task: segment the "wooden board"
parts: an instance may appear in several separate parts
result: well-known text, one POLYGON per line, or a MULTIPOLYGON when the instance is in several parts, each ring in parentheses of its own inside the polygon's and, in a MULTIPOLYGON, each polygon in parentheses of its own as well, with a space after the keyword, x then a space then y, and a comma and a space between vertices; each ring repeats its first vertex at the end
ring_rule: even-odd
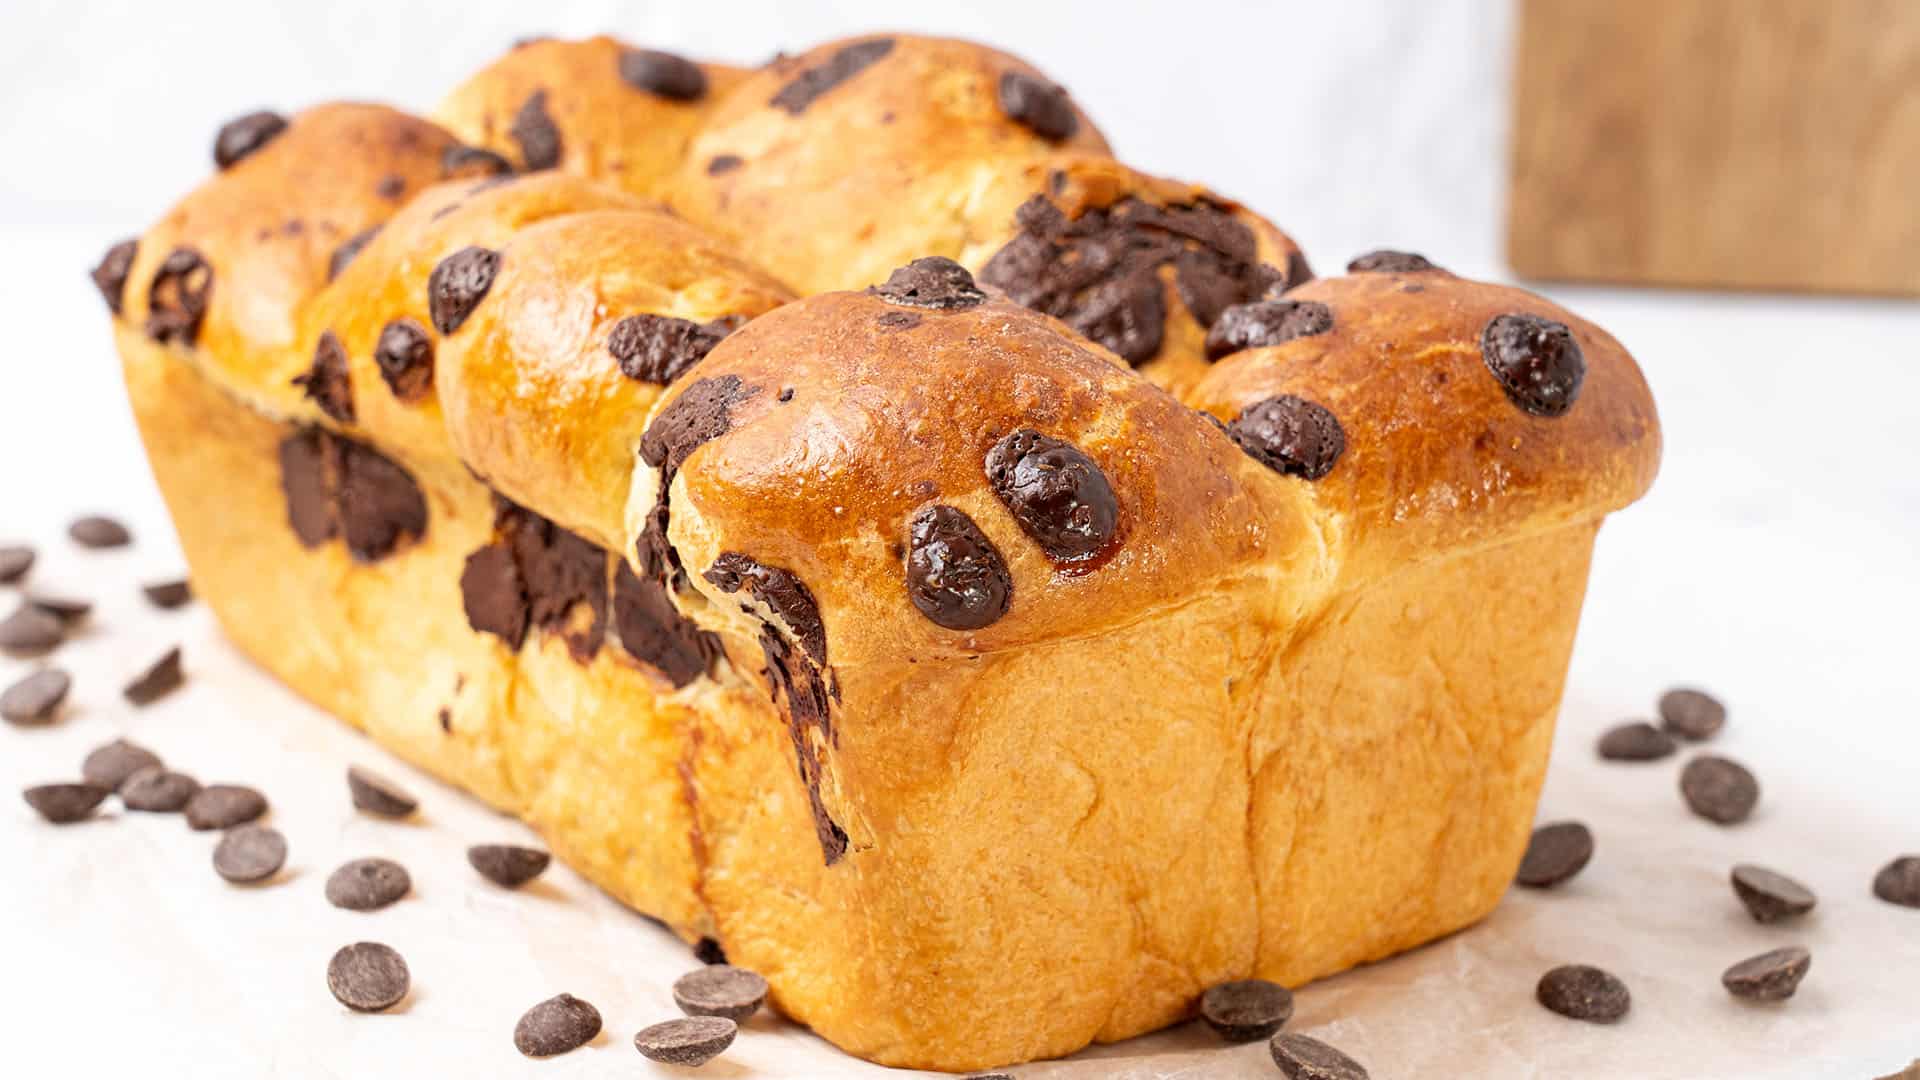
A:
POLYGON ((1515 272, 1529 277, 1711 287, 1920 295, 1920 0, 1520 0, 1507 250, 1515 272))

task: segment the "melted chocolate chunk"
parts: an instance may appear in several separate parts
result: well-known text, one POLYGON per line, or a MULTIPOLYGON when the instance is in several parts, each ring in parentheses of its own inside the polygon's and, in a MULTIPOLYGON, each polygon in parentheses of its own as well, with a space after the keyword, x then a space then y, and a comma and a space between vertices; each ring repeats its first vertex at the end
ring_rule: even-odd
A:
POLYGON ((492 150, 461 144, 452 144, 442 154, 441 165, 443 176, 450 179, 511 176, 515 171, 510 161, 492 150))
POLYGON ((337 453, 334 449, 332 436, 318 428, 305 428, 284 439, 279 446, 282 486, 286 501, 289 523, 300 542, 309 549, 338 536, 338 521, 333 502, 334 474, 337 470, 337 453))
POLYGON ((585 663, 597 653, 603 640, 608 599, 608 556, 607 551, 529 510, 501 500, 496 516, 496 531, 511 550, 527 599, 530 622, 547 632, 564 634, 574 660, 585 663), (578 604, 587 604, 590 616, 584 628, 572 625, 570 615, 578 604))
POLYGON ((674 476, 687 457, 705 443, 726 433, 732 426, 732 407, 760 393, 761 387, 744 385, 737 375, 698 379, 656 416, 642 437, 639 456, 648 464, 661 472, 657 500, 636 545, 643 572, 663 582, 682 574, 678 557, 665 537, 669 520, 668 495, 674 476))
POLYGON ((342 424, 350 424, 355 420, 346 350, 335 334, 329 329, 321 334, 309 371, 292 379, 292 384, 301 388, 305 397, 314 403, 328 417, 342 424))
POLYGON ((1069 96, 1063 88, 1022 72, 1009 71, 1002 74, 998 84, 998 96, 1001 107, 1011 119, 1025 126, 1044 139, 1057 142, 1068 139, 1077 131, 1078 120, 1069 96))
POLYGON ((116 316, 122 314, 124 288, 137 252, 137 239, 126 239, 111 246, 89 275, 105 300, 112 314, 116 316))
POLYGON ((214 161, 219 169, 225 170, 259 150, 288 127, 288 122, 282 115, 269 111, 258 111, 241 116, 223 125, 217 134, 213 150, 214 161))
POLYGON ((985 468, 990 485, 1024 531, 1056 562, 1069 563, 1090 559, 1107 549, 1115 534, 1118 515, 1117 500, 1108 479, 1095 461, 1073 444, 1026 428, 1003 437, 986 455, 985 468))
POLYGON ((718 637, 701 630, 674 607, 662 582, 638 577, 623 559, 616 566, 613 590, 613 620, 618 639, 627 652, 658 670, 678 689, 707 673, 723 651, 718 637))
POLYGON ((893 271, 884 284, 870 287, 867 293, 899 305, 939 310, 951 310, 972 307, 984 303, 988 297, 977 286, 971 274, 956 261, 943 257, 933 256, 918 259, 893 271))
POLYGON ((1356 257, 1347 266, 1348 273, 1363 273, 1367 272, 1398 273, 1431 271, 1441 269, 1422 256, 1414 253, 1383 249, 1369 252, 1356 257))
POLYGON ((1487 324, 1480 343, 1485 364, 1514 404, 1529 414, 1552 419, 1566 414, 1578 398, 1587 368, 1582 349, 1565 324, 1533 314, 1515 313, 1497 316, 1487 324))
POLYGON ((407 471, 366 444, 317 428, 302 428, 281 442, 279 452, 290 527, 305 546, 314 547, 337 536, 344 537, 351 555, 360 562, 376 562, 395 551, 403 541, 424 536, 427 520, 425 496, 407 471))
POLYGON ((718 321, 704 324, 667 316, 643 314, 626 317, 616 323, 609 335, 608 348, 626 377, 665 386, 696 364, 730 332, 731 327, 718 321))
POLYGON ((522 160, 527 171, 539 171, 554 168, 560 163, 562 152, 561 135, 547 108, 548 95, 546 89, 539 89, 530 95, 515 115, 508 133, 520 147, 522 160))
POLYGON ((745 162, 740 156, 732 154, 719 154, 709 160, 706 170, 708 176, 718 176, 739 169, 745 162))
POLYGON ((155 341, 163 344, 180 343, 191 345, 195 342, 208 307, 214 272, 203 256, 194 249, 179 246, 169 254, 158 269, 149 288, 149 309, 145 326, 146 333, 155 341))
POLYGON ((825 667, 827 654, 827 643, 823 621, 814 597, 805 584, 789 570, 768 566, 738 552, 723 552, 702 576, 725 593, 735 593, 745 586, 753 598, 767 607, 785 624, 787 630, 801 645, 813 662, 825 667))
POLYGON ((768 104, 797 117, 819 98, 886 56, 895 45, 892 38, 877 38, 839 48, 825 62, 802 71, 778 91, 768 104))
POLYGON ((434 372, 434 350, 426 329, 410 318, 401 317, 387 324, 382 330, 375 347, 374 358, 384 380, 396 398, 409 403, 420 401, 432 389, 434 372))
POLYGON ((344 269, 379 232, 382 226, 376 224, 354 235, 339 245, 329 258, 328 282, 335 280, 344 269))
POLYGON ((618 59, 618 71, 621 79, 635 88, 675 101, 693 101, 705 96, 709 80, 698 65, 676 54, 651 49, 625 49, 618 59))
POLYGON ((499 268, 500 256, 498 252, 476 246, 469 246, 446 257, 431 272, 428 283, 430 316, 435 330, 444 335, 453 333, 465 322, 490 289, 499 268))
POLYGON ((995 623, 1008 609, 1014 584, 1001 554, 967 514, 954 507, 936 504, 923 509, 912 518, 905 572, 909 597, 914 606, 936 624, 952 630, 976 630, 995 623))
POLYGON ((1324 334, 1333 327, 1333 315, 1326 305, 1318 302, 1277 299, 1266 299, 1236 305, 1225 310, 1209 331, 1206 340, 1206 352, 1210 361, 1246 349, 1276 346, 1297 338, 1324 334))
POLYGON ((771 695, 776 706, 785 698, 785 714, 800 776, 808 793, 811 813, 826 865, 832 866, 844 856, 849 843, 847 834, 832 818, 819 791, 823 770, 821 754, 808 733, 817 730, 825 742, 833 739, 830 715, 830 692, 819 667, 795 652, 772 626, 766 626, 760 636, 771 695))
POLYGON ((507 544, 496 541, 470 554, 465 562, 460 582, 464 610, 470 626, 478 632, 492 633, 503 640, 511 650, 518 651, 524 641, 529 621, 529 601, 512 550, 507 544))
POLYGON ((1329 473, 1346 448, 1343 428, 1331 412, 1318 404, 1293 395, 1283 394, 1253 403, 1226 427, 1229 435, 1244 452, 1277 472, 1316 481, 1329 473))

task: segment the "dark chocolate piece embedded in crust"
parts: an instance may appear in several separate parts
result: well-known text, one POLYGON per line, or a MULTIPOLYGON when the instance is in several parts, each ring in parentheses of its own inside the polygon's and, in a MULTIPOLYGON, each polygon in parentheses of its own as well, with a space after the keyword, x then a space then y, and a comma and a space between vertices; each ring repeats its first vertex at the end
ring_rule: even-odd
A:
POLYGON ((112 314, 116 316, 122 314, 124 288, 137 252, 137 239, 130 238, 119 242, 109 248, 91 272, 90 277, 105 300, 112 314))
POLYGON ((460 328, 487 294, 498 271, 500 257, 498 252, 476 246, 468 246, 448 256, 435 266, 429 277, 429 314, 434 327, 440 334, 451 334, 460 328))
POLYGON ((613 623, 619 643, 630 654, 660 671, 678 689, 710 671, 723 650, 718 638, 695 625, 674 607, 662 582, 637 576, 623 559, 615 567, 613 594, 613 623))
POLYGON ((1546 418, 1562 417, 1576 403, 1587 371, 1583 351, 1566 324, 1528 313, 1498 315, 1486 325, 1481 342, 1483 361, 1512 402, 1526 413, 1546 418))
POLYGON ((1334 321, 1331 310, 1324 304, 1314 301, 1264 299, 1227 307, 1209 330, 1206 340, 1206 354, 1211 361, 1247 349, 1276 346, 1295 339, 1325 333, 1332 328, 1334 321))
POLYGON ((329 330, 321 334, 309 371, 292 379, 293 385, 301 388, 305 397, 314 403, 325 415, 339 423, 350 424, 355 420, 347 354, 337 335, 329 330))
POLYGON ((893 271, 886 282, 868 289, 868 293, 895 304, 938 310, 953 310, 976 306, 985 302, 987 296, 977 286, 971 274, 957 262, 939 255, 917 259, 893 271))
POLYGON ((1002 74, 997 87, 1000 105, 1009 117, 1045 139, 1058 142, 1072 137, 1078 129, 1078 119, 1068 94, 1062 87, 1022 72, 1009 71, 1002 74))
POLYGON ((918 512, 910 523, 905 575, 908 594, 913 605, 937 625, 954 630, 976 630, 995 623, 1009 608, 1014 585, 1002 555, 966 513, 948 505, 931 505, 918 512))
POLYGON ((400 317, 384 325, 375 347, 374 358, 384 380, 395 397, 402 402, 413 403, 422 400, 432 388, 434 373, 434 352, 431 339, 425 328, 410 318, 400 317))
POLYGON ((345 537, 350 554, 360 562, 372 562, 388 556, 403 543, 425 535, 427 510, 424 495, 408 471, 367 445, 318 428, 301 428, 282 441, 280 448, 282 483, 291 527, 304 546, 313 547, 339 536, 345 537))
POLYGON ((895 45, 892 38, 878 38, 847 45, 837 50, 821 64, 802 71, 778 91, 769 101, 769 105, 783 110, 794 116, 800 115, 819 98, 886 56, 895 45))
POLYGON ((213 271, 202 255, 194 249, 180 246, 169 254, 158 269, 149 287, 149 308, 144 330, 154 341, 164 344, 194 344, 207 311, 213 286, 213 271))
POLYGON ((270 111, 256 111, 237 118, 222 126, 216 136, 213 151, 213 156, 218 169, 225 170, 258 151, 287 128, 288 122, 282 115, 270 111))
POLYGON ((560 133, 548 110, 548 92, 541 88, 530 95, 515 116, 508 133, 520 147, 524 166, 527 171, 539 171, 554 168, 559 164, 562 156, 562 143, 560 133))
POLYGON ((706 356, 733 329, 727 322, 719 321, 703 324, 680 318, 649 314, 636 314, 621 319, 609 333, 608 348, 626 377, 663 386, 672 382, 706 356))
POLYGON ((1055 562, 1070 563, 1088 560, 1107 550, 1114 538, 1118 520, 1118 502, 1106 475, 1090 456, 1069 442, 1029 429, 1020 429, 999 440, 986 455, 985 469, 991 487, 1020 526, 1055 562))
POLYGON ((1258 401, 1246 408, 1232 423, 1226 425, 1226 432, 1244 452, 1277 472, 1310 480, 1319 480, 1330 472, 1346 449, 1344 430, 1332 413, 1318 404, 1293 395, 1284 394, 1258 401))
POLYGON ((709 80, 698 65, 673 53, 648 49, 626 49, 620 55, 617 69, 622 80, 635 88, 675 101, 693 101, 705 96, 709 80))

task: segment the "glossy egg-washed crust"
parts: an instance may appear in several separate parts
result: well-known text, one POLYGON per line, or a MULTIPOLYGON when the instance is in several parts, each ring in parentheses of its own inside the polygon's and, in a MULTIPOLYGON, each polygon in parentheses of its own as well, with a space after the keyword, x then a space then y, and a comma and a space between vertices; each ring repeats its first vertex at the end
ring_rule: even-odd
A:
POLYGON ((889 1064, 962 1070, 1063 1054, 1180 1020, 1206 985, 1253 974, 1295 984, 1432 940, 1484 916, 1504 891, 1528 834, 1599 520, 1645 491, 1659 460, 1659 427, 1640 372, 1613 338, 1543 299, 1394 256, 1318 281, 1285 234, 1229 199, 1126 169, 1071 100, 1021 60, 967 43, 897 36, 839 41, 751 72, 650 56, 610 39, 525 44, 460 87, 429 122, 374 105, 319 106, 251 146, 101 269, 136 413, 202 593, 240 646, 300 691, 413 760, 534 824, 561 856, 622 899, 768 976, 777 1006, 852 1052, 889 1064), (946 556, 966 559, 956 579, 929 573, 946 556))

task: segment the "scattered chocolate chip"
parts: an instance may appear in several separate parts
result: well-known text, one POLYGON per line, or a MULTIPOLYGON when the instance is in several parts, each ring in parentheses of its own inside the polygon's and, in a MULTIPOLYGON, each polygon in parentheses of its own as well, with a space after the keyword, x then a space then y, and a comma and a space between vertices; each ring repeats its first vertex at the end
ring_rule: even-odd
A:
POLYGON ((1069 96, 1063 88, 1022 72, 1009 71, 1002 74, 998 84, 998 96, 1001 107, 1010 118, 1028 128, 1042 138, 1056 142, 1068 139, 1077 131, 1078 120, 1069 96))
POLYGON ((1588 827, 1576 822, 1560 822, 1535 829, 1516 876, 1517 884, 1534 888, 1550 888, 1561 884, 1575 876, 1588 864, 1594 852, 1594 838, 1588 827))
POLYGON ((336 334, 329 330, 321 333, 309 370, 293 379, 291 384, 302 389, 304 397, 313 402, 325 415, 342 424, 353 423, 355 415, 350 382, 348 355, 336 334))
POLYGON ((1658 707, 1665 730, 1673 736, 1694 741, 1703 741, 1716 735, 1724 726, 1727 715, 1726 707, 1716 698, 1700 690, 1689 688, 1675 688, 1662 695, 1658 707))
POLYGON ((1229 1042, 1250 1042, 1271 1037, 1291 1018, 1294 1008, 1293 995, 1284 986, 1262 979, 1246 979, 1220 983, 1206 990, 1200 998, 1199 1013, 1208 1026, 1229 1042))
POLYGON ((490 289, 499 268, 500 257, 497 252, 476 246, 468 246, 443 259, 429 276, 429 310, 433 327, 442 335, 454 333, 468 318, 490 289))
POLYGON ((650 1026, 637 1033, 634 1041, 639 1052, 650 1060, 662 1063, 687 1067, 703 1066, 726 1050, 733 1042, 738 1030, 736 1023, 724 1017, 702 1016, 673 1019, 650 1026))
POLYGON ((662 315, 639 314, 625 317, 615 324, 608 336, 608 348, 626 377, 666 386, 704 358, 728 334, 725 328, 662 315))
POLYGON ((202 255, 191 248, 181 247, 173 250, 159 267, 149 287, 149 309, 144 330, 154 341, 164 344, 194 344, 208 307, 213 284, 213 271, 202 255))
POLYGON ((28 787, 23 793, 24 800, 48 822, 54 824, 71 824, 88 818, 110 792, 108 788, 88 783, 56 783, 28 787))
POLYGON ((704 96, 708 87, 707 77, 698 65, 673 53, 648 49, 624 49, 618 58, 618 73, 623 81, 637 89, 676 101, 694 101, 704 96))
POLYGON ((906 575, 908 595, 913 605, 937 625, 954 630, 976 630, 995 623, 1009 609, 1013 587, 1011 576, 999 551, 966 513, 954 507, 938 504, 921 509, 910 522, 906 575))
POLYGON ((1482 358, 1511 401, 1525 412, 1545 418, 1561 417, 1575 404, 1587 369, 1582 349, 1565 324, 1526 312, 1498 315, 1487 324, 1481 339, 1482 358))
POLYGON ((288 851, 286 839, 278 830, 264 826, 248 824, 232 828, 223 834, 213 853, 213 864, 217 873, 229 882, 244 884, 257 883, 272 877, 284 866, 288 851))
POLYGON ((90 276, 106 302, 112 314, 116 316, 122 314, 125 284, 137 253, 137 239, 126 239, 111 246, 92 270, 90 276))
POLYGON ((878 38, 847 45, 837 50, 821 64, 803 70, 776 93, 769 101, 770 106, 783 110, 797 117, 819 98, 886 56, 895 45, 892 38, 878 38))
POLYGON ((34 564, 36 555, 33 549, 23 546, 0 546, 0 584, 12 584, 23 578, 34 564))
POLYGON ((184 680, 181 664, 181 650, 175 646, 128 683, 123 690, 123 696, 131 703, 138 706, 149 705, 170 693, 183 684, 184 680))
POLYGON ((736 170, 743 166, 745 160, 736 154, 718 154, 709 160, 706 169, 707 176, 719 176, 736 170))
POLYGON ((127 810, 164 813, 180 812, 200 789, 199 782, 190 776, 158 766, 149 766, 132 773, 119 787, 119 796, 127 810))
POLYGON ((379 775, 358 766, 350 766, 347 771, 347 780, 351 801, 356 808, 382 817, 399 818, 412 814, 418 807, 417 800, 397 784, 379 775))
POLYGON ((539 876, 550 864, 550 856, 547 852, 522 846, 491 844, 470 846, 467 854, 470 865, 483 876, 494 883, 507 888, 517 888, 539 876))
POLYGON ((25 602, 35 608, 53 616, 70 627, 84 619, 91 613, 92 602, 80 598, 36 591, 25 596, 25 602))
POLYGON ((1624 1017, 1629 1010, 1631 1001, 1629 990, 1618 978, 1598 968, 1585 965, 1566 965, 1549 970, 1538 982, 1536 992, 1537 1001, 1549 1010, 1572 1019, 1598 1023, 1612 1023, 1624 1017))
POLYGON ((1637 721, 1620 724, 1608 730, 1598 742, 1598 753, 1604 759, 1616 761, 1644 762, 1666 758, 1676 751, 1678 745, 1671 735, 1648 722, 1637 721))
POLYGON ((1368 1080, 1368 1074, 1364 1067, 1347 1055, 1324 1042, 1306 1035, 1294 1033, 1279 1033, 1270 1042, 1270 1052, 1281 1073, 1289 1080, 1368 1080))
MULTIPOLYGON (((918 313, 901 311, 887 311, 876 317, 876 325, 885 330, 896 331, 909 330, 919 326, 924 319, 918 313)), ((792 395, 792 387, 782 389, 781 401, 789 400, 792 395)))
POLYGON ((350 237, 339 245, 330 255, 327 280, 332 283, 340 274, 374 238, 380 231, 381 225, 376 224, 350 237))
POLYGON ((88 783, 116 791, 134 774, 143 769, 162 766, 162 760, 152 751, 124 739, 117 739, 95 749, 85 757, 81 770, 82 778, 88 783))
POLYGON ((342 1004, 355 1011, 370 1012, 382 1011, 396 1004, 406 996, 410 983, 410 974, 404 959, 390 947, 380 943, 362 942, 340 948, 328 964, 327 982, 330 992, 342 1004))
POLYGON ((192 601, 193 597, 190 582, 184 578, 170 581, 150 583, 142 586, 142 593, 153 606, 164 610, 172 610, 184 606, 192 601))
POLYGON ((1431 271, 1441 269, 1423 256, 1412 253, 1383 249, 1365 253, 1351 260, 1347 267, 1348 273, 1378 272, 1383 273, 1401 273, 1431 271))
POLYGON ((366 912, 384 908, 403 898, 411 889, 410 875, 399 863, 383 858, 362 858, 350 861, 337 868, 327 879, 324 892, 329 903, 338 908, 366 912))
POLYGON ((1907 907, 1920 908, 1920 856, 1906 855, 1895 859, 1877 873, 1873 882, 1873 892, 1876 897, 1886 902, 1907 907))
POLYGON ((189 827, 197 831, 225 829, 255 821, 268 811, 268 803, 264 796, 252 788, 236 785, 217 784, 204 787, 194 794, 184 808, 189 827))
POLYGON ((957 262, 939 255, 912 260, 908 265, 895 269, 884 284, 870 287, 868 293, 895 304, 937 310, 952 310, 976 306, 985 302, 986 294, 978 288, 971 274, 957 262))
POLYGON ((83 547, 91 549, 107 549, 123 547, 131 543, 132 537, 130 531, 116 519, 107 516, 91 515, 78 518, 69 525, 68 534, 73 541, 83 547))
POLYGON ((737 1023, 743 1022, 757 1011, 765 1001, 769 989, 766 980, 757 973, 722 963, 704 967, 682 976, 673 985, 672 990, 675 1002, 683 1012, 691 1016, 713 1016, 724 1017, 737 1023))
POLYGON ((536 171, 554 168, 560 163, 562 152, 561 135, 547 109, 547 91, 541 88, 530 95, 515 115, 508 133, 520 147, 525 170, 536 171))
POLYGON ((1256 402, 1245 409, 1226 429, 1228 435, 1247 454, 1276 472, 1313 481, 1327 476, 1344 452, 1346 445, 1343 427, 1332 413, 1318 404, 1288 393, 1256 402))
POLYGON ((1322 334, 1332 329, 1333 317, 1331 310, 1321 302, 1278 299, 1264 299, 1234 305, 1225 309, 1208 331, 1205 345, 1208 358, 1212 360, 1246 349, 1276 346, 1297 338, 1322 334))
POLYGON ((1730 759, 1716 755, 1702 754, 1688 762, 1681 774, 1680 788, 1686 802, 1695 814, 1717 824, 1728 825, 1744 821, 1750 816, 1760 796, 1759 784, 1751 772, 1730 759))
POLYGON ((452 144, 443 152, 441 165, 443 175, 448 179, 511 176, 515 172, 512 164, 500 154, 488 149, 460 144, 452 144))
POLYGON ((599 1034, 602 1027, 602 1017, 592 1005, 569 994, 563 993, 531 1007, 517 1022, 513 1035, 514 1045, 522 1054, 531 1057, 548 1057, 571 1051, 586 1044, 599 1034))
POLYGON ((423 398, 433 385, 434 365, 434 351, 427 331, 414 320, 403 317, 387 323, 380 334, 374 350, 374 358, 384 380, 395 397, 404 402, 415 402, 423 398))
POLYGON ((376 185, 375 192, 378 197, 391 201, 398 201, 406 191, 406 179, 398 174, 386 174, 376 185))
POLYGON ((65 625, 60 619, 30 604, 22 604, 15 612, 0 623, 0 650, 19 657, 25 657, 43 654, 58 646, 65 638, 65 625))
POLYGON ((1792 997, 1810 968, 1811 953, 1804 947, 1790 946, 1773 950, 1734 964, 1723 973, 1722 983, 1734 996, 1748 1000, 1772 1002, 1782 1001, 1792 997))
POLYGON ((0 696, 0 717, 13 724, 24 726, 37 726, 50 723, 71 689, 71 678, 65 671, 54 668, 43 668, 29 674, 12 684, 0 696))
POLYGON ((256 111, 237 118, 222 126, 217 134, 213 151, 214 160, 219 169, 224 170, 259 150, 288 127, 287 119, 272 111, 256 111))
POLYGON ((1742 903, 1757 922, 1769 924, 1804 915, 1816 905, 1815 894, 1798 881, 1765 868, 1749 864, 1739 864, 1732 869, 1731 880, 1734 891, 1742 903))
POLYGON ((727 957, 723 947, 716 939, 704 935, 696 944, 693 949, 696 959, 702 963, 710 965, 727 963, 727 957))
POLYGON ((1073 444, 1029 429, 1018 429, 999 440, 986 454, 985 469, 989 484, 1022 529, 1056 562, 1076 562, 1096 556, 1109 547, 1117 528, 1118 508, 1115 494, 1103 471, 1092 458, 1073 444))

